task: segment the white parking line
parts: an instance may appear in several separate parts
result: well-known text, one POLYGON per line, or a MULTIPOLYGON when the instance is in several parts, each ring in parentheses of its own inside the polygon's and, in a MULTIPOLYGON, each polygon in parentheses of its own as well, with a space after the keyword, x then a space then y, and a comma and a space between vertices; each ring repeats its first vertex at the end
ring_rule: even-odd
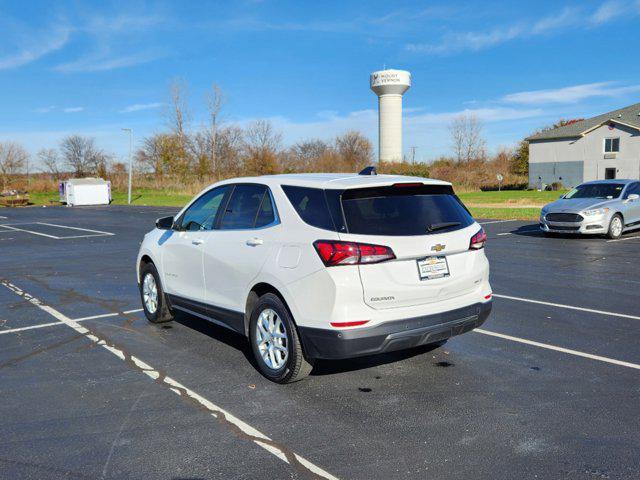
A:
POLYGON ((15 231, 17 231, 29 233, 36 235, 45 237, 58 240, 61 238, 59 237, 29 230, 17 228, 12 226, 6 225, 0 225, 0 227, 6 228, 15 231))
POLYGON ((479 222, 480 225, 485 225, 489 224, 502 223, 508 222, 521 221, 516 219, 512 219, 510 220, 499 220, 484 222, 479 222))
POLYGON ((640 316, 636 316, 632 315, 600 310, 555 303, 518 297, 496 294, 494 292, 493 297, 538 304, 580 311, 624 318, 636 320, 640 320, 640 316))
POLYGON ((39 222, 34 222, 30 223, 6 224, 0 224, 0 226, 15 231, 24 232, 57 240, 73 239, 78 238, 85 238, 101 236, 111 236, 115 235, 114 233, 76 227, 39 222), (85 235, 76 235, 61 237, 22 228, 15 227, 15 225, 41 225, 73 230, 88 232, 91 234, 85 235))
MULTIPOLYGON (((47 323, 5 330, 0 330, 0 335, 4 334, 15 333, 30 330, 38 329, 53 326, 65 325, 61 322, 57 321, 48 323, 47 323)), ((123 314, 128 315, 126 314, 137 313, 143 311, 142 309, 135 309, 126 311, 114 313, 109 313, 85 317, 74 319, 74 321, 79 322, 89 320, 105 318, 117 316, 123 314)))
POLYGON ((51 226, 61 228, 76 230, 102 234, 111 236, 116 235, 113 233, 83 228, 54 224, 42 222, 36 222, 40 225, 51 226))
POLYGON ((311 462, 280 444, 273 441, 267 436, 227 411, 170 377, 165 375, 140 359, 128 353, 97 333, 86 328, 76 321, 71 319, 55 309, 45 304, 13 284, 2 280, 0 284, 20 296, 66 325, 124 361, 130 366, 145 374, 157 383, 167 388, 181 397, 207 410, 221 425, 229 424, 229 429, 234 432, 239 431, 237 435, 241 439, 246 439, 251 441, 276 457, 293 466, 304 470, 318 477, 331 480, 337 480, 337 478, 311 462))
POLYGON ((615 242, 627 241, 628 240, 640 239, 640 235, 635 235, 637 236, 633 236, 622 238, 609 240, 605 241, 608 243, 615 242))
POLYGON ((512 235, 512 233, 510 232, 505 232, 503 233, 498 233, 497 236, 501 236, 512 235))
POLYGON ((557 346, 529 340, 482 329, 475 329, 474 332, 495 337, 520 343, 560 352, 593 360, 640 370, 640 365, 638 364, 601 356, 557 346))
POLYGON ((0 216, 0 219, 8 219, 8 217, 2 216, 0 216))

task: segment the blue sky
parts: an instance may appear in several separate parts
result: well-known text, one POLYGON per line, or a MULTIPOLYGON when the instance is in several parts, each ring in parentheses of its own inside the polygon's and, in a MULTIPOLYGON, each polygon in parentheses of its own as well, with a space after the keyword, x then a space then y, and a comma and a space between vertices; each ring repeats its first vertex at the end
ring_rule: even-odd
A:
POLYGON ((639 23, 640 0, 479 2, 329 1, 139 2, 0 2, 0 88, 3 93, 0 111, 0 139, 20 141, 31 152, 56 145, 65 134, 78 133, 95 136, 100 146, 122 158, 129 148, 122 127, 133 128, 137 139, 164 129, 168 87, 173 78, 183 78, 189 86, 192 126, 197 127, 205 119, 204 96, 213 81, 222 87, 226 97, 225 122, 242 124, 260 118, 269 118, 282 131, 285 144, 312 137, 330 138, 350 128, 359 129, 377 143, 376 97, 368 88, 368 74, 385 66, 412 71, 413 85, 404 97, 405 117, 404 147, 417 146, 416 159, 430 160, 451 150, 447 126, 453 117, 463 111, 477 116, 484 122, 484 133, 491 150, 514 143, 531 132, 558 119, 592 115, 640 101, 639 23))

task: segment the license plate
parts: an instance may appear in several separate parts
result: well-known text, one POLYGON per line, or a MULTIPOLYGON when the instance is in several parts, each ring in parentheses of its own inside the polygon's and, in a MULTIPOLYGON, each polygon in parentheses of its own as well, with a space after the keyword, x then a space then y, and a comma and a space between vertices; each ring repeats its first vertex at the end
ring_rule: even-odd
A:
POLYGON ((417 261, 419 276, 420 280, 429 280, 449 276, 449 269, 446 257, 442 256, 433 256, 418 260, 417 261))

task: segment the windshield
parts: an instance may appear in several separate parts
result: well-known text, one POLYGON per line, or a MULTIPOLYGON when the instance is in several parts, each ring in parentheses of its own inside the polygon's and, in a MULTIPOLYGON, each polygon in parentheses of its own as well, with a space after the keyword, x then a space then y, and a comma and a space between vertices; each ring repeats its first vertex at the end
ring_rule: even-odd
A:
POLYGON ((595 184, 586 184, 576 187, 567 193, 564 198, 567 199, 590 198, 607 199, 611 199, 619 197, 624 187, 624 184, 603 183, 597 183, 595 184))

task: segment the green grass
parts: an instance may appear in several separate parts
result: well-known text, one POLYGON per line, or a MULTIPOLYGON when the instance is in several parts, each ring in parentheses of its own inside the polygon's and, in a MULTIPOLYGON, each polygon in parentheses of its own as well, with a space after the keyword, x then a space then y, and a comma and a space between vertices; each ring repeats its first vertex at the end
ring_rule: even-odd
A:
MULTIPOLYGON (((151 189, 136 189, 132 191, 132 205, 159 206, 177 206, 182 207, 194 197, 193 195, 172 191, 168 191, 151 189)), ((127 192, 117 191, 112 192, 112 204, 122 205, 127 204, 127 192)))
POLYGON ((508 220, 538 220, 540 213, 540 208, 496 208, 474 207, 469 207, 470 210, 474 218, 508 220))
MULTIPOLYGON (((193 195, 169 191, 150 189, 134 189, 132 193, 132 205, 157 206, 184 206, 193 196, 193 195)), ((59 204, 59 196, 57 191, 55 192, 36 192, 30 194, 30 203, 34 205, 44 205, 59 204)), ((112 204, 119 205, 123 205, 127 204, 127 192, 119 191, 114 191, 112 194, 112 204)))
POLYGON ((469 204, 526 204, 539 204, 540 206, 558 199, 565 191, 542 191, 512 190, 510 191, 490 191, 484 192, 480 191, 460 193, 458 194, 462 201, 469 204))

